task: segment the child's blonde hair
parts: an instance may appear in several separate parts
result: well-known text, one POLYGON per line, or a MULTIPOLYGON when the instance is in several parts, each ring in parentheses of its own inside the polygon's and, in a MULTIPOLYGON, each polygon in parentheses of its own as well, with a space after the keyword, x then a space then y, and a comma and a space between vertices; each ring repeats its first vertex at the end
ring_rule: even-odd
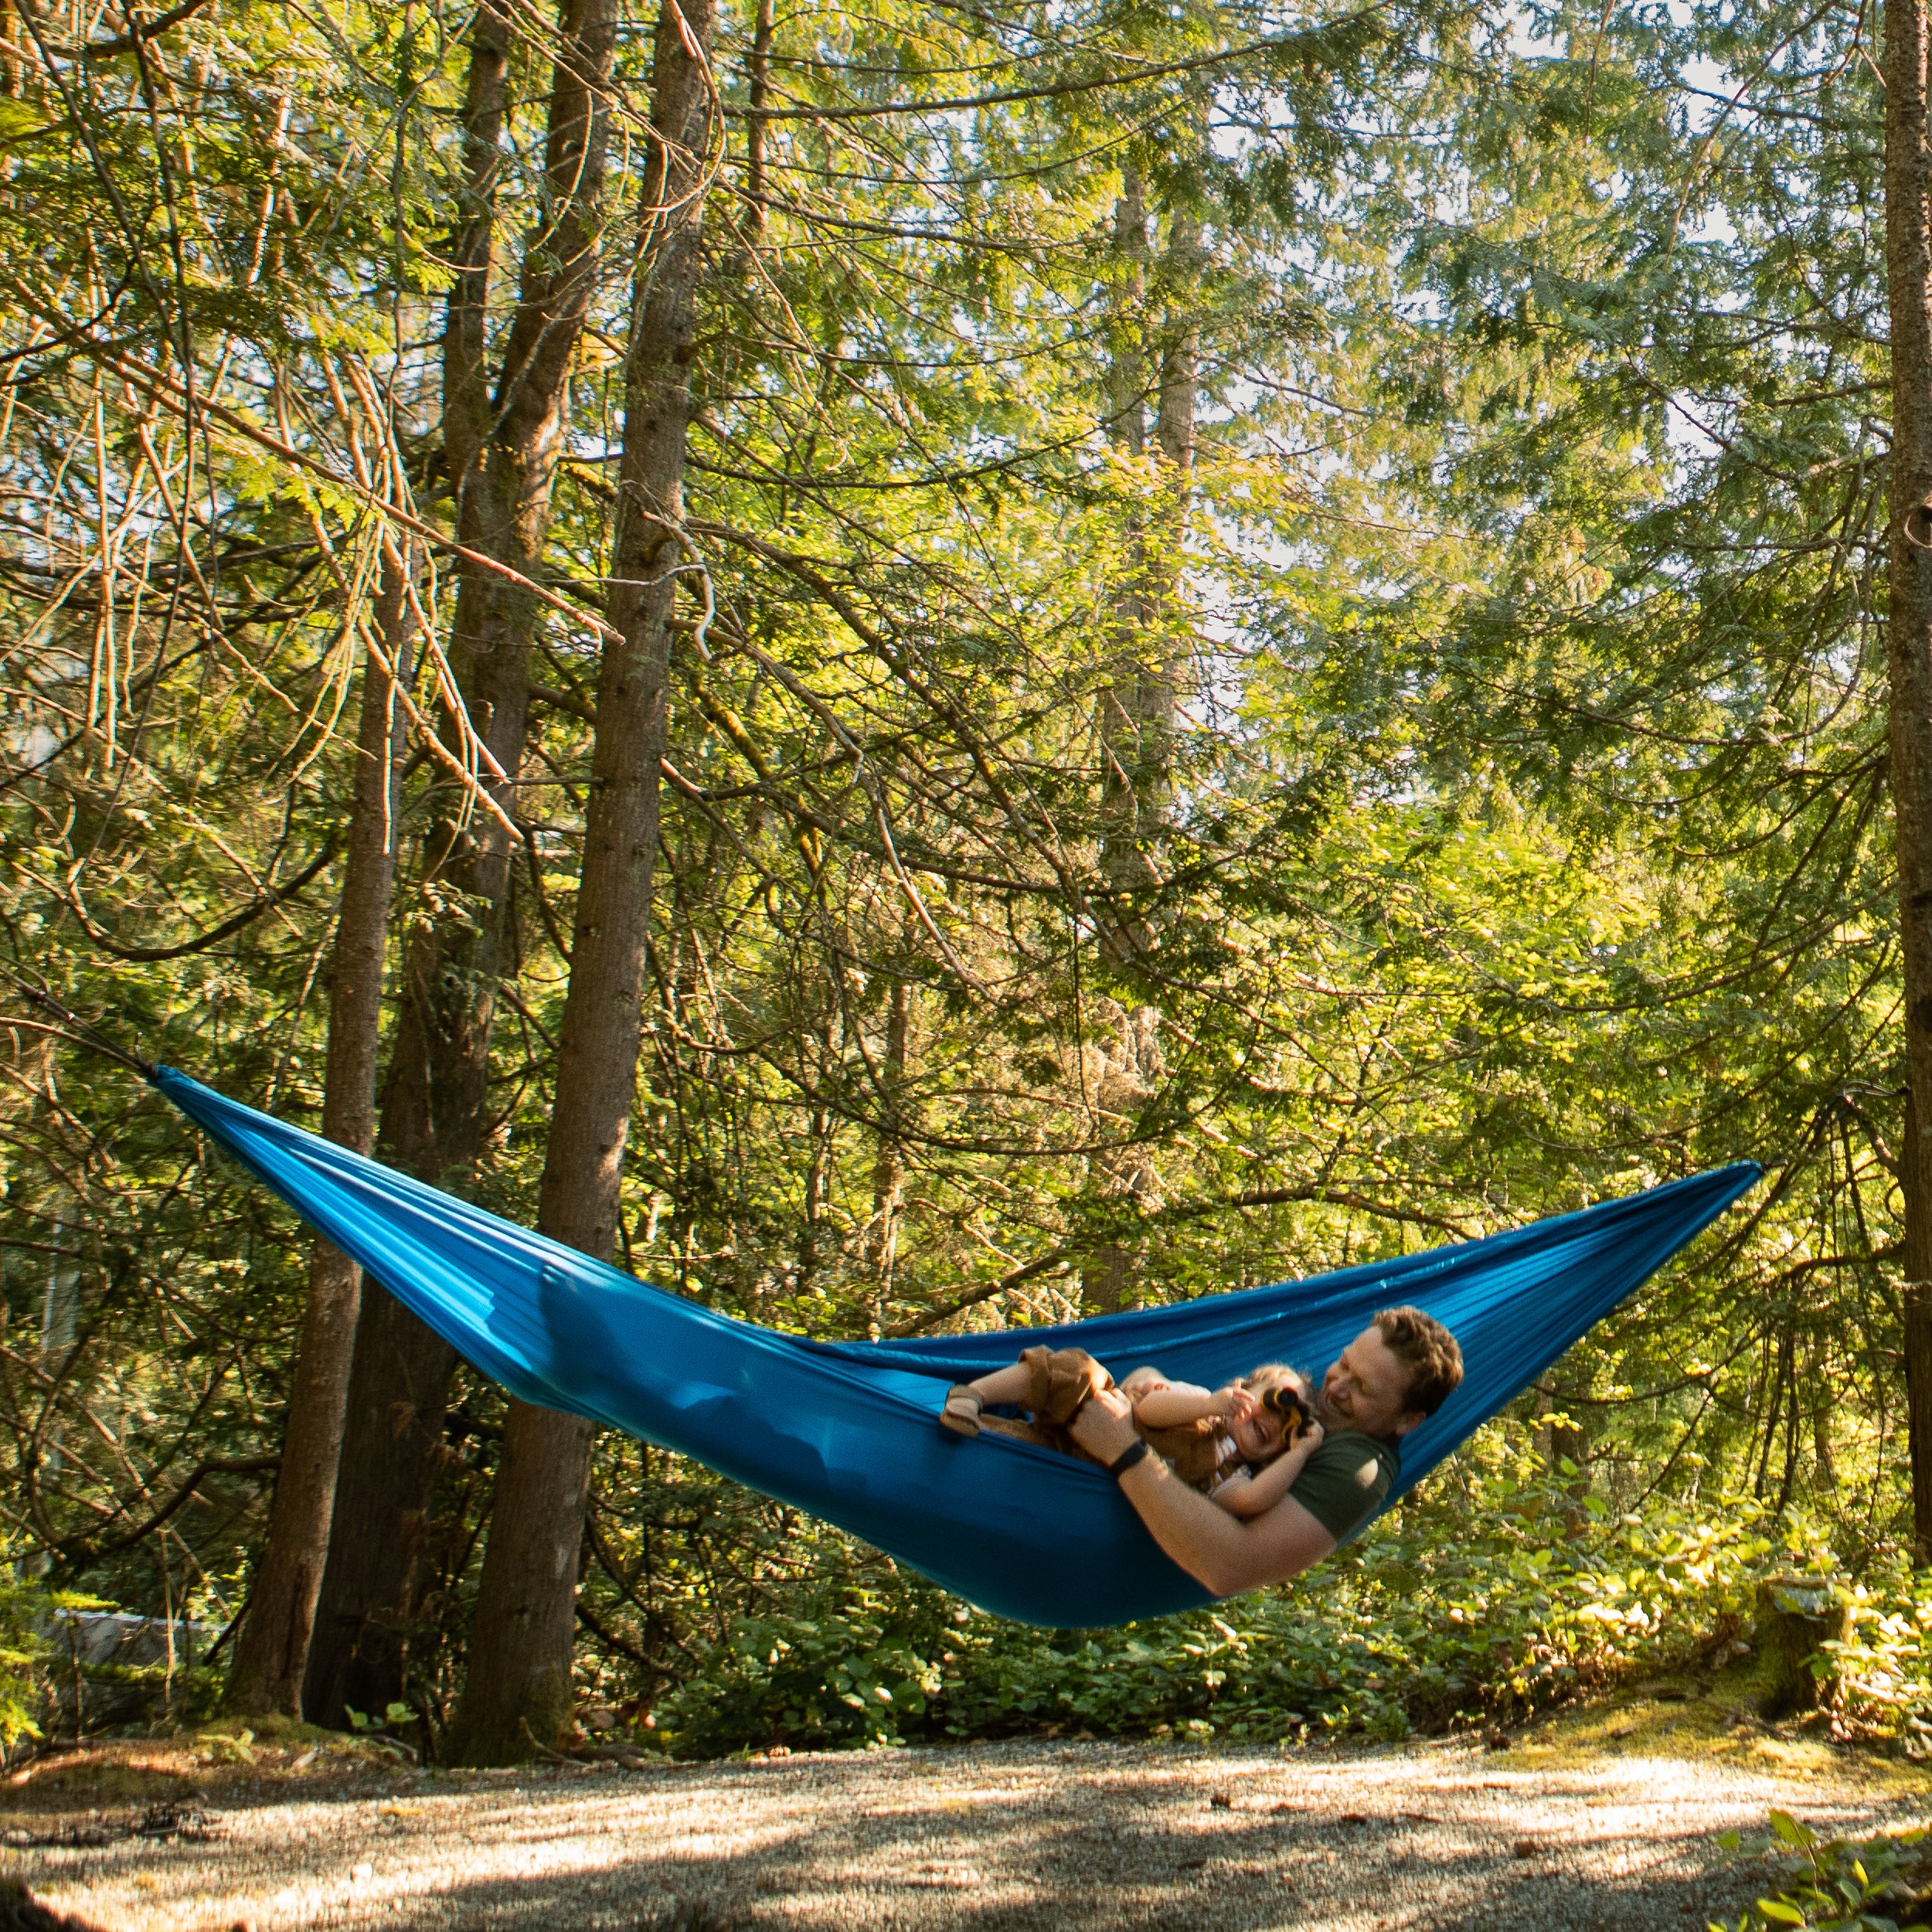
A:
POLYGON ((1311 1396, 1313 1390, 1310 1377, 1286 1362, 1266 1362, 1236 1379, 1236 1385, 1260 1397, 1270 1388, 1286 1388, 1302 1396, 1311 1396))

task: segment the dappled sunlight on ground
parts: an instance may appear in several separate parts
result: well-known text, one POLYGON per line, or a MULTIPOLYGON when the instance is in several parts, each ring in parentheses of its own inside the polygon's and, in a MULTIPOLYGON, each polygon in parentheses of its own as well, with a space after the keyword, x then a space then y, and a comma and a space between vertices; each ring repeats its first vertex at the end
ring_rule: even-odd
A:
POLYGON ((1038 1742, 674 1767, 423 1775, 362 1756, 282 1750, 198 1772, 193 1753, 150 1753, 168 1793, 116 1795, 105 1764, 47 1772, 11 1796, 6 1867, 49 1903, 111 1932, 278 1932, 299 1927, 638 1928, 702 1900, 718 1925, 824 1928, 1124 1927, 1333 1927, 1338 1932, 1431 1927, 1658 1928, 1696 1926, 1764 1890, 1764 1869, 1714 1842, 1726 1828, 1757 1827, 1777 1804, 1834 1832, 1913 1822, 1929 1801, 1923 1774, 1815 1744, 1765 1736, 1740 1740, 1678 1702, 1655 1707, 1697 1730, 1684 1752, 1661 1749, 1635 1697, 1523 1734, 1508 1751, 1437 1741, 1400 1747, 1241 1753, 1144 1745, 1038 1742))

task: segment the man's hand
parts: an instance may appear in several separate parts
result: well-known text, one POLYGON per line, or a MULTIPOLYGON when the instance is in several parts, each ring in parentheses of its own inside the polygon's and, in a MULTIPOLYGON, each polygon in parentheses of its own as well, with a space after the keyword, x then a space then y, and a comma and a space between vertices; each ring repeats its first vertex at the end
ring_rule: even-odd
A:
POLYGON ((1070 1426, 1071 1434, 1083 1449, 1104 1464, 1111 1464, 1137 1440, 1131 1400, 1117 1386, 1095 1393, 1078 1410, 1070 1426))

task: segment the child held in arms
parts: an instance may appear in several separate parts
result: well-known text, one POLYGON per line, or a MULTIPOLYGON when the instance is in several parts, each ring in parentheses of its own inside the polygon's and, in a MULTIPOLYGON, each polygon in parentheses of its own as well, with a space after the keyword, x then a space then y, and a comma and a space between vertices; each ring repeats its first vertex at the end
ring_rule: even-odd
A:
MULTIPOLYGON (((1308 1378, 1284 1364, 1266 1363, 1215 1390, 1168 1379, 1151 1366, 1137 1369, 1118 1385, 1133 1404, 1135 1430, 1180 1478, 1236 1516, 1258 1516, 1287 1494, 1323 1437, 1308 1378)), ((1108 1371, 1083 1349, 1036 1347, 1024 1351, 1017 1363, 950 1389, 940 1418, 942 1427, 962 1437, 976 1436, 983 1427, 1082 1456, 1066 1427, 1090 1396, 1114 1385, 1108 1371), (1023 1423, 982 1413, 986 1408, 1004 1406, 1026 1408, 1033 1420, 1023 1423)))

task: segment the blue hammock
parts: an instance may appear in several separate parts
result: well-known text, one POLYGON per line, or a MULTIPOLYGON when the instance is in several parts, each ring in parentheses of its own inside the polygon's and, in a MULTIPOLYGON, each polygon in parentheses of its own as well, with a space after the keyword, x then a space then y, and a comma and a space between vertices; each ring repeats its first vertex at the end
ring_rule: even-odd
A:
POLYGON ((1212 1386, 1270 1358, 1321 1369, 1386 1304, 1413 1301, 1444 1321, 1461 1341, 1468 1376, 1455 1397, 1404 1442, 1398 1496, 1493 1414, 1755 1182, 1759 1168, 1743 1162, 1486 1239, 1294 1282, 1060 1326, 866 1344, 814 1342, 719 1315, 234 1101, 168 1068, 155 1082, 185 1114, 477 1366, 526 1402, 570 1412, 698 1459, 721 1473, 844 1527, 988 1611, 1043 1626, 1097 1628, 1203 1605, 1209 1594, 1162 1555, 1114 1485, 1096 1465, 989 1433, 964 1442, 936 1425, 944 1386, 1011 1362, 1026 1342, 1077 1342, 1121 1374, 1142 1362, 1212 1386))

